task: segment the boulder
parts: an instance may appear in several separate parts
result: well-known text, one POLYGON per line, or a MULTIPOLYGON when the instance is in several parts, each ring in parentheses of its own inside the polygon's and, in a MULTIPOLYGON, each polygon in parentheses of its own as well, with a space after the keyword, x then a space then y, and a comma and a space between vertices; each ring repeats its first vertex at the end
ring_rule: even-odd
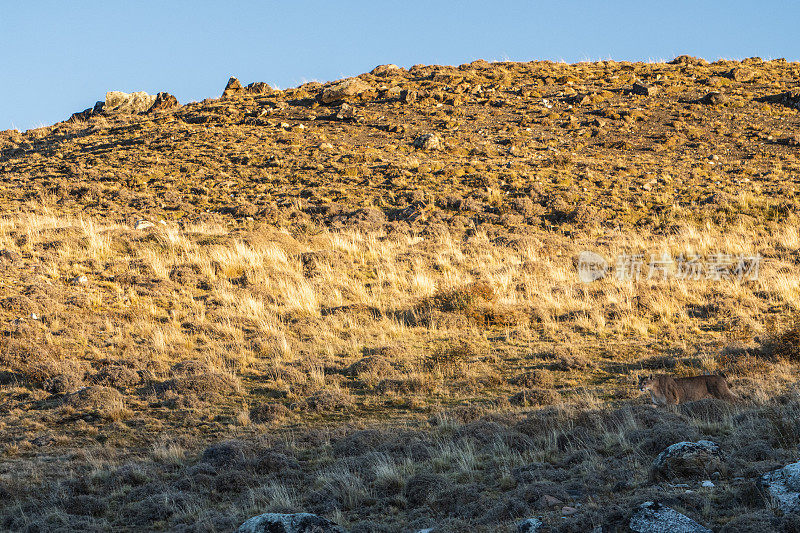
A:
POLYGON ((369 90, 372 87, 358 78, 349 78, 325 88, 320 96, 323 103, 329 103, 338 102, 358 95, 369 90))
POLYGON ((322 517, 308 513, 283 514, 275 513, 266 513, 247 520, 237 529, 237 533, 344 533, 343 529, 336 524, 322 517))
POLYGON ((755 72, 748 68, 742 68, 741 67, 732 69, 728 74, 728 77, 738 82, 748 82, 753 80, 755 76, 755 72))
POLYGON ((766 487, 771 497, 779 509, 784 513, 795 513, 800 512, 800 462, 796 462, 788 465, 782 468, 763 475, 761 479, 762 485, 766 487))
POLYGON ((701 66, 708 65, 708 62, 704 59, 692 56, 686 55, 681 55, 668 62, 668 64, 677 65, 684 65, 701 66))
POLYGON ((222 98, 227 98, 235 95, 244 90, 238 79, 234 77, 230 77, 222 94, 222 98))
POLYGON ((632 531, 639 533, 712 533, 712 531, 688 517, 678 512, 671 508, 652 502, 646 502, 641 505, 639 509, 630 520, 629 526, 632 531))
POLYGON ((724 472, 725 468, 724 458, 719 446, 711 441, 701 440, 696 442, 690 442, 686 441, 673 444, 659 454, 654 461, 651 468, 651 473, 655 479, 674 479, 678 478, 701 479, 708 479, 715 472, 724 472))
POLYGON ((106 93, 106 100, 99 106, 95 105, 95 113, 101 112, 105 114, 125 114, 142 113, 147 111, 152 107, 155 102, 157 97, 141 91, 140 92, 126 93, 119 91, 110 91, 106 93))
POLYGON ((728 102, 728 98, 719 92, 710 92, 700 99, 699 98, 698 102, 706 105, 723 105, 728 102))
POLYGON ((633 85, 631 90, 633 94, 641 95, 646 96, 651 96, 656 95, 658 91, 656 87, 646 84, 640 81, 636 81, 633 85))
POLYGON ((249 94, 271 94, 272 90, 271 86, 264 82, 254 82, 247 85, 244 89, 245 92, 249 94))
POLYGON ((67 121, 71 123, 82 122, 86 121, 93 116, 94 112, 94 108, 88 108, 83 111, 74 113, 73 113, 67 121))
POLYGON ((443 141, 436 133, 428 133, 426 134, 422 134, 415 138, 413 145, 415 148, 425 150, 441 150, 443 147, 443 141))
POLYGON ((159 92, 156 96, 156 98, 153 104, 147 112, 152 113, 158 111, 166 111, 174 108, 179 105, 177 98, 169 93, 165 92, 159 92))
POLYGON ((394 64, 383 64, 385 65, 380 65, 375 68, 369 73, 375 76, 384 77, 390 76, 395 73, 400 72, 402 69, 398 66, 394 64))
POLYGON ((517 533, 537 533, 544 525, 541 519, 535 518, 530 518, 521 521, 517 523, 517 533))

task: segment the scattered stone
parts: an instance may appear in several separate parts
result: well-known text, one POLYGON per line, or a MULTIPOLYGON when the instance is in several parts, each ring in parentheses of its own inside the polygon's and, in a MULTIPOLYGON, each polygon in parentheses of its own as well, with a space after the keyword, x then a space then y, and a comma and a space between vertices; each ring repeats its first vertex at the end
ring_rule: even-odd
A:
POLYGON ((0 263, 12 263, 19 260, 19 254, 15 252, 6 249, 2 249, 0 252, 0 263))
POLYGON ((725 470, 724 458, 719 446, 711 441, 702 440, 695 442, 686 441, 673 444, 659 454, 654 461, 651 468, 651 473, 655 479, 666 479, 707 477, 716 472, 725 470))
POLYGON ((88 283, 88 279, 86 275, 81 275, 71 279, 71 283, 75 285, 84 285, 88 283))
POLYGON ((267 513, 251 518, 246 521, 237 529, 237 533, 344 533, 343 529, 336 524, 322 517, 308 513, 283 514, 275 513, 267 513))
POLYGON ((165 92, 159 92, 156 96, 156 98, 153 104, 147 112, 152 113, 158 111, 166 111, 178 107, 179 104, 177 98, 169 93, 165 92))
POLYGON ((800 462, 796 462, 788 465, 780 469, 769 472, 761 477, 761 484, 767 488, 769 493, 778 508, 784 513, 795 513, 800 512, 800 462))
POLYGON ((561 514, 564 516, 570 516, 576 513, 578 510, 577 508, 570 506, 563 506, 561 510, 561 514))
POLYGON ((715 487, 715 485, 712 481, 708 480, 704 480, 701 484, 702 487, 707 488, 711 488, 715 487))
POLYGON ((254 94, 258 95, 263 94, 270 94, 273 90, 270 85, 264 82, 254 82, 249 84, 244 88, 244 92, 248 94, 254 94))
POLYGON ((728 76, 735 81, 740 82, 748 82, 754 80, 755 74, 751 69, 738 67, 733 69, 729 72, 728 76))
POLYGON ((403 91, 400 86, 393 86, 385 91, 385 98, 398 99, 401 97, 403 91))
POLYGON ((348 103, 343 103, 339 108, 335 116, 339 120, 344 120, 353 118, 355 116, 355 112, 351 105, 346 104, 348 103))
POLYGON ((646 96, 651 96, 656 95, 658 91, 657 87, 646 84, 640 81, 636 81, 633 85, 631 90, 633 94, 641 95, 646 96))
POLYGON ((416 102, 418 98, 418 94, 417 91, 411 90, 402 90, 400 94, 400 99, 403 103, 410 104, 416 102))
POLYGON ((434 150, 441 150, 443 147, 443 141, 436 133, 428 133, 426 134, 422 134, 415 138, 413 145, 415 148, 429 151, 434 150))
POLYGON ((540 507, 556 507, 564 503, 563 501, 551 495, 546 494, 540 497, 537 503, 540 507))
POLYGON ((520 521, 517 525, 517 533, 537 533, 544 525, 543 521, 537 518, 530 518, 520 521))
POLYGON ((222 94, 222 98, 228 98, 233 96, 243 91, 243 87, 238 79, 234 77, 230 77, 228 81, 222 94))
POLYGON ((371 88, 368 84, 358 78, 349 78, 323 89, 321 96, 321 101, 326 104, 341 101, 352 97, 357 96, 371 88))
POLYGON ((668 507, 652 502, 646 502, 641 505, 639 509, 630 520, 629 526, 632 531, 639 533, 712 533, 712 531, 688 517, 668 507))
POLYGON ((88 108, 83 111, 74 113, 73 113, 67 121, 67 122, 71 123, 80 122, 85 122, 89 120, 94 114, 94 108, 88 108))
POLYGON ((153 105, 158 97, 144 92, 125 93, 120 91, 110 91, 106 93, 106 101, 100 106, 96 105, 94 110, 95 114, 99 112, 107 115, 114 114, 130 114, 147 112, 153 105))
POLYGON ((155 224, 149 221, 142 219, 135 222, 134 228, 136 230, 144 230, 155 226, 155 224))
POLYGON ((708 61, 704 59, 692 56, 686 55, 681 55, 668 62, 668 64, 679 65, 688 65, 699 66, 708 65, 708 61))
POLYGON ((390 76, 402 70, 400 67, 394 64, 387 64, 383 65, 380 65, 374 68, 370 73, 375 76, 384 77, 390 76))
POLYGON ((700 99, 698 102, 707 105, 723 105, 728 102, 728 98, 719 92, 710 92, 700 99))

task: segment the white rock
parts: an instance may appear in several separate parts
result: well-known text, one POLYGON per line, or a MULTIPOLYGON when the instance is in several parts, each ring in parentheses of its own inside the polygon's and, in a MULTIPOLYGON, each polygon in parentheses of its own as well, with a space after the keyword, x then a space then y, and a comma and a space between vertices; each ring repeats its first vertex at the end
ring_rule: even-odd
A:
POLYGON ((701 484, 702 487, 709 488, 713 488, 715 485, 712 481, 708 480, 704 480, 701 484))
POLYGON ((145 92, 140 92, 126 93, 119 91, 110 91, 106 93, 106 99, 102 106, 102 112, 107 113, 142 113, 148 111, 155 101, 157 97, 156 95, 151 95, 145 92))
POLYGON ((544 525, 543 521, 537 518, 530 518, 517 523, 517 533, 537 533, 544 525))
POLYGON ((762 476, 762 484, 766 486, 773 500, 779 509, 785 513, 797 512, 800 511, 800 462, 796 462, 788 465, 782 468, 768 473, 762 476))
POLYGON ((703 526, 686 516, 670 508, 653 502, 645 502, 631 519, 629 526, 632 531, 639 533, 711 533, 713 531, 703 526))
POLYGON ((142 220, 144 219, 136 221, 136 222, 134 226, 134 229, 139 230, 143 230, 154 226, 154 224, 147 220, 142 220))
POLYGON ((273 513, 266 513, 249 519, 240 526, 236 533, 270 533, 274 532, 289 533, 344 533, 343 529, 336 524, 322 517, 308 513, 285 514, 273 513))

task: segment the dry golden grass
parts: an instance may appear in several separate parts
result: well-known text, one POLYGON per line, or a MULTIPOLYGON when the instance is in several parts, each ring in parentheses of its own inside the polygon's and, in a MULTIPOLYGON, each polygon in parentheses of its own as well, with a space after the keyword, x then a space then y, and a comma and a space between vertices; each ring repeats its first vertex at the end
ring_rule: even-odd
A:
POLYGON ((624 528, 630 509, 645 499, 662 499, 717 529, 744 527, 742 517, 792 531, 791 517, 761 518, 766 503, 751 481, 796 455, 800 283, 798 215, 793 177, 800 168, 792 138, 799 113, 782 99, 800 68, 784 61, 700 62, 690 58, 676 64, 475 63, 458 67, 422 67, 361 76, 373 89, 353 100, 354 118, 337 118, 338 107, 320 104, 318 85, 192 104, 155 116, 101 117, 20 134, 0 133, 0 423, 0 530, 232 530, 246 517, 266 511, 318 512, 356 531, 513 530, 518 518, 543 515, 562 531, 624 528), (731 474, 714 491, 651 483, 647 472, 654 455, 679 439, 717 439, 729 454, 731 474), (733 406, 711 401, 654 411, 635 388, 640 373, 723 373, 744 402, 733 406), (762 255, 758 280, 646 279, 648 259, 662 255, 762 255), (642 279, 581 282, 575 265, 584 249, 604 255, 644 254, 642 279), (434 131, 444 139, 443 150, 414 149, 415 136, 434 131), (640 97, 628 91, 635 78, 660 86, 657 97, 640 97), (570 518, 541 502, 546 494, 579 508, 570 518), (709 105, 698 101, 711 89, 724 91, 728 103, 709 105), (417 102, 392 97, 391 86, 417 91, 417 102), (752 79, 731 74, 740 67, 754 70, 752 79), (136 230, 139 219, 157 222, 136 230))

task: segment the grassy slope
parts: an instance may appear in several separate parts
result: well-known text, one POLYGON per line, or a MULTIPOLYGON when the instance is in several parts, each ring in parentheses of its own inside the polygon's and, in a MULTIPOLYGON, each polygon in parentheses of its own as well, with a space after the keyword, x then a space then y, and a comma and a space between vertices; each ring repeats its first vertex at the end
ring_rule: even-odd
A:
POLYGON ((404 524, 481 524, 489 531, 542 512, 542 493, 581 506, 571 519, 551 518, 565 530, 622 523, 636 502, 664 497, 704 523, 723 525, 740 515, 769 522, 750 478, 789 459, 800 434, 789 422, 798 404, 789 386, 797 379, 796 342, 786 331, 798 306, 796 173, 798 111, 779 96, 797 86, 798 64, 749 60, 743 63, 627 64, 475 63, 458 67, 422 67, 361 76, 373 89, 349 101, 354 113, 318 103, 321 85, 193 103, 155 116, 104 117, 21 133, 0 133, 0 203, 7 214, 0 224, 0 313, 4 326, 0 343, 4 512, 6 529, 57 523, 68 529, 230 528, 250 515, 272 509, 318 511, 354 528, 403 530, 404 524), (758 281, 601 281, 586 286, 577 279, 575 257, 586 248, 612 258, 621 253, 761 254, 765 258, 758 281), (646 470, 655 454, 676 440, 703 436, 719 439, 731 456, 732 474, 718 489, 684 497, 679 488, 649 482, 646 470), (746 404, 732 408, 713 404, 662 412, 645 408, 634 386, 639 374, 661 369, 678 374, 723 372, 746 404), (413 140, 428 131, 442 136, 443 150, 415 150, 413 140), (635 78, 659 87, 654 97, 629 94, 635 78), (397 101, 388 90, 394 86, 417 93, 414 103, 397 101), (726 95, 724 104, 697 103, 710 90, 726 95), (205 451, 206 446, 228 438, 237 442, 205 451), (152 228, 134 229, 141 219, 156 222, 152 228))

